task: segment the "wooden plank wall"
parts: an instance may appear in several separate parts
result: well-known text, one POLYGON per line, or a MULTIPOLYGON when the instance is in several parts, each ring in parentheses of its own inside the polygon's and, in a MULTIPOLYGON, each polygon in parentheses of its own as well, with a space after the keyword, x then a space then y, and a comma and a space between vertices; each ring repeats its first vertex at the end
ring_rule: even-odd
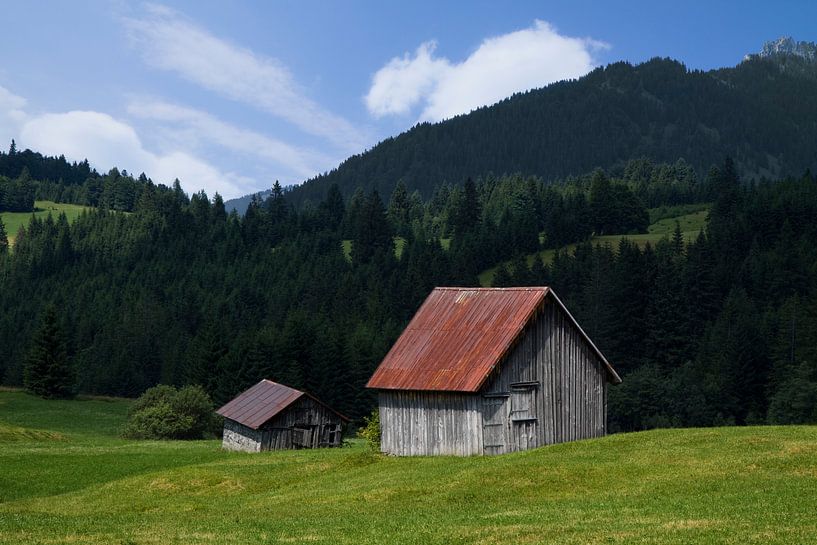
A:
POLYGON ((472 394, 399 391, 380 391, 379 398, 381 429, 381 450, 385 453, 397 455, 468 455, 481 454, 483 441, 482 433, 481 396, 472 394))
POLYGON ((511 452, 548 444, 602 436, 606 433, 606 371, 598 358, 569 319, 552 301, 548 300, 539 315, 534 319, 500 367, 500 371, 484 390, 485 394, 511 393, 513 383, 536 383, 535 402, 536 421, 511 422, 510 414, 512 409, 509 396, 506 447, 503 452, 511 452))
POLYGON ((291 429, 297 425, 314 426, 310 442, 313 447, 324 446, 340 446, 342 434, 336 434, 336 442, 332 445, 320 445, 322 425, 342 425, 342 421, 337 415, 309 397, 305 395, 263 426, 264 436, 262 443, 262 450, 290 449, 294 447, 292 440, 292 433, 291 429))

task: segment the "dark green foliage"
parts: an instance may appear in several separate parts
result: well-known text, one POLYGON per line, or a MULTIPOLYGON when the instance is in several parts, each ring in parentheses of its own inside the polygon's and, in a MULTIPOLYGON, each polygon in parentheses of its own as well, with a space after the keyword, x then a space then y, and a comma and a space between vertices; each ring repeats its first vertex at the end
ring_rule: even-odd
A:
POLYGON ((7 234, 4 223, 0 217, 0 254, 5 254, 8 250, 8 244, 9 246, 7 234))
POLYGON ((645 232, 649 222, 649 215, 642 205, 625 184, 612 184, 603 171, 597 170, 593 175, 591 182, 589 205, 594 231, 600 235, 615 233, 638 233, 645 232))
MULTIPOLYGON (((87 212, 71 224, 63 217, 32 220, 18 235, 14 249, 0 258, 0 358, 5 384, 22 384, 25 356, 47 301, 61 301, 66 356, 77 365, 79 392, 134 396, 157 384, 199 384, 218 405, 265 377, 307 390, 340 411, 359 420, 371 412, 376 396, 363 385, 434 285, 477 285, 477 273, 504 262, 494 279, 496 285, 551 285, 624 378, 624 386, 610 389, 610 426, 622 430, 671 425, 701 425, 806 419, 810 388, 803 371, 817 361, 817 276, 817 184, 812 176, 746 185, 726 161, 701 182, 679 162, 663 165, 636 158, 617 173, 596 171, 549 185, 534 177, 487 175, 461 188, 441 184, 427 202, 398 190, 386 210, 377 192, 356 192, 347 205, 336 188, 322 201, 295 211, 285 190, 277 187, 266 200, 254 199, 244 218, 226 212, 220 198, 198 193, 188 198, 177 183, 171 189, 138 179, 132 214, 101 208, 87 212), (599 225, 590 208, 602 215, 607 229, 628 229, 647 216, 642 198, 664 206, 664 214, 679 203, 706 198, 716 201, 708 227, 690 242, 675 234, 654 246, 640 247, 629 241, 593 246, 586 240, 599 225), (551 263, 530 259, 530 253, 570 243, 575 249, 557 251, 551 263), (351 243, 351 260, 342 250, 351 243)), ((139 429, 180 429, 188 421, 163 406, 144 415, 139 429)), ((112 170, 104 179, 127 180, 127 175, 112 170)), ((115 191, 98 197, 116 202, 115 191)))
POLYGON ((791 374, 787 376, 770 398, 769 409, 769 422, 775 424, 817 424, 817 371, 813 363, 803 362, 793 368, 791 374))
POLYGON ((39 329, 34 334, 26 360, 24 372, 24 384, 27 390, 34 394, 44 398, 69 398, 74 396, 74 389, 75 377, 73 369, 68 359, 64 334, 58 322, 57 311, 55 305, 49 305, 44 312, 39 329))
MULTIPOLYGON (((410 220, 411 204, 409 195, 405 185, 402 180, 397 183, 391 197, 388 208, 388 216, 390 223, 394 226, 396 234, 403 236, 407 236, 410 231, 410 220)), ((337 185, 333 185, 334 190, 339 192, 337 185)))
POLYGON ((31 177, 27 168, 23 168, 22 172, 17 178, 12 180, 0 175, 0 212, 6 211, 13 212, 28 212, 33 211, 35 196, 35 192, 31 177))
POLYGON ((199 385, 187 386, 179 389, 166 385, 159 385, 147 390, 130 408, 127 423, 122 433, 124 437, 135 439, 200 439, 213 430, 215 419, 212 402, 204 390, 199 385))
POLYGON ((376 256, 393 255, 393 229, 387 218, 383 204, 377 191, 375 190, 365 197, 359 207, 356 217, 353 217, 353 237, 352 254, 353 262, 357 264, 364 264, 369 262, 376 256))
POLYGON ((358 431, 357 436, 367 441, 366 442, 368 447, 375 452, 380 452, 381 437, 380 414, 378 409, 374 409, 369 416, 364 417, 364 425, 358 431))

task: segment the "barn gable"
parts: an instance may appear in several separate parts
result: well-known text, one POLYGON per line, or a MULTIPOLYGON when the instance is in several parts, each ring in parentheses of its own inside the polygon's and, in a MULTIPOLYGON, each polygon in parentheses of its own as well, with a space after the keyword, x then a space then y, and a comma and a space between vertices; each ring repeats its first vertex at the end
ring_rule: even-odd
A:
POLYGON ((383 451, 401 455, 454 455, 497 454, 606 434, 606 384, 621 382, 617 374, 550 288, 478 289, 438 288, 431 294, 368 383, 378 389, 383 451), (479 339, 480 332, 494 344, 479 339))

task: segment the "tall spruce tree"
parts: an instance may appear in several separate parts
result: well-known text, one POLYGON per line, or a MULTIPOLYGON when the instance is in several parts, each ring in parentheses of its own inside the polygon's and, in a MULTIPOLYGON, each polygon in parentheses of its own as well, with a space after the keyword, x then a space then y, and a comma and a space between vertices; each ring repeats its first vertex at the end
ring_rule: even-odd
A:
POLYGON ((352 258, 354 263, 358 264, 367 263, 379 252, 386 252, 393 256, 394 246, 392 235, 392 228, 388 221, 385 208, 376 189, 370 193, 364 200, 360 209, 355 228, 352 246, 352 258))
POLYGON ((43 398, 68 398, 73 397, 75 376, 68 359, 64 334, 59 326, 56 307, 52 304, 46 308, 40 327, 35 334, 29 351, 24 370, 24 385, 29 391, 43 398))
POLYGON ((8 248, 9 243, 5 226, 1 217, 0 220, 0 254, 6 253, 8 248))

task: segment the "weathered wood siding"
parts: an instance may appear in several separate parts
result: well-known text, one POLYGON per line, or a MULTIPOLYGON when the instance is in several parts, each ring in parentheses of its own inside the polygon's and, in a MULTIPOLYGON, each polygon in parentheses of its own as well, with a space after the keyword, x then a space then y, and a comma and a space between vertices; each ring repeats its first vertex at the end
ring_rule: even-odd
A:
POLYGON ((239 450, 252 452, 283 449, 302 448, 334 447, 340 445, 342 440, 343 421, 334 413, 307 396, 303 396, 282 412, 257 430, 248 427, 229 419, 225 419, 223 442, 223 448, 230 450, 239 450))
POLYGON ((475 394, 449 392, 379 391, 382 452, 398 455, 444 455, 502 454, 566 441, 603 436, 606 432, 607 373, 602 363, 569 319, 553 302, 548 300, 538 315, 532 320, 482 392, 475 394))
POLYGON ((263 426, 265 433, 263 441, 262 450, 269 450, 295 448, 311 448, 340 446, 342 439, 342 420, 336 414, 307 396, 303 396, 294 403, 263 426))
POLYGON ((482 453, 482 430, 481 397, 477 395, 439 392, 385 391, 380 391, 379 396, 381 431, 381 450, 385 453, 400 455, 473 455, 482 453))
POLYGON ((531 321, 518 342, 499 367, 499 371, 483 391, 484 418, 497 419, 495 404, 497 398, 506 400, 502 411, 505 421, 505 446, 485 445, 485 454, 519 451, 549 444, 602 436, 606 434, 606 401, 607 373, 602 363, 566 315, 551 301, 547 301, 539 315, 531 321))

